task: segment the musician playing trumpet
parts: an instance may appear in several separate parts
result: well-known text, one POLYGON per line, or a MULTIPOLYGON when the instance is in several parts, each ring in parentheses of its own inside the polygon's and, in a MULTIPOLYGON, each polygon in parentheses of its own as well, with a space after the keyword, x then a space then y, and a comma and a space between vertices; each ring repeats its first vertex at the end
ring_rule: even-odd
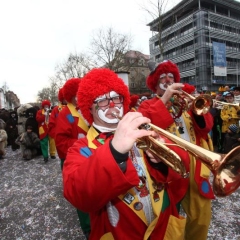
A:
MULTIPOLYGON (((152 240, 183 240, 185 220, 179 214, 179 203, 187 191, 189 180, 182 177, 153 156, 147 151, 146 153, 136 147, 137 139, 150 136, 159 137, 156 132, 140 128, 143 124, 147 124, 151 121, 138 112, 129 112, 130 95, 127 87, 122 80, 115 73, 108 69, 93 69, 82 78, 79 87, 77 96, 79 108, 83 116, 91 125, 86 137, 79 139, 69 148, 63 169, 64 197, 77 208, 90 214, 91 226, 90 240, 100 239, 105 240, 117 239, 152 240)), ((171 147, 183 160, 187 159, 187 152, 176 146, 171 147)), ((170 141, 161 137, 161 141, 171 142, 170 141)), ((188 163, 184 162, 187 168, 188 163)))
POLYGON ((49 155, 48 151, 50 150, 50 153, 51 157, 55 156, 56 152, 55 144, 53 139, 48 135, 48 126, 50 114, 50 110, 51 104, 49 100, 43 100, 41 104, 42 109, 38 110, 36 117, 38 124, 39 135, 41 148, 43 157, 44 157, 44 161, 45 163, 48 162, 49 155))
MULTIPOLYGON (((188 85, 180 82, 180 74, 177 65, 168 60, 157 64, 153 62, 149 63, 149 67, 151 72, 147 79, 146 84, 150 90, 157 94, 157 96, 149 100, 144 101, 139 107, 138 111, 150 119, 153 124, 168 131, 181 138, 209 150, 213 150, 212 142, 208 133, 211 131, 213 124, 213 119, 210 113, 205 111, 198 115, 195 112, 193 107, 185 108, 184 98, 185 98, 182 92, 188 85), (173 100, 174 96, 178 96, 178 99, 183 103, 177 108, 173 104, 173 100)), ((211 199, 214 199, 214 195, 209 182, 210 171, 206 166, 193 156, 189 154, 188 159, 190 162, 190 185, 187 194, 181 203, 187 215, 187 223, 185 231, 185 240, 203 240, 207 239, 208 230, 211 218, 211 199)), ((188 93, 192 94, 195 90, 195 88, 191 89, 188 93)), ((210 103, 206 106, 208 109, 210 103)))

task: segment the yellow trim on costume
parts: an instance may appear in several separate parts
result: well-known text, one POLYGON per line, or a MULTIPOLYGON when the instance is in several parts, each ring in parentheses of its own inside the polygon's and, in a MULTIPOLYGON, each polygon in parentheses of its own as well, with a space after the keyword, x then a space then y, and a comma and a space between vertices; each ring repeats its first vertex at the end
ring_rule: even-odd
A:
POLYGON ((67 105, 73 117, 77 117, 78 119, 78 126, 86 132, 87 132, 89 128, 85 121, 84 120, 81 114, 77 111, 75 106, 73 104, 69 103, 67 103, 67 105))
POLYGON ((97 146, 92 142, 99 134, 93 126, 91 126, 87 133, 86 138, 87 136, 88 143, 88 147, 92 149, 97 149, 97 146))
POLYGON ((45 133, 44 129, 41 125, 39 128, 39 135, 41 135, 45 133))
POLYGON ((109 232, 105 234, 99 239, 102 240, 114 240, 114 238, 111 232, 109 232))
POLYGON ((164 240, 180 239, 184 239, 184 235, 185 231, 186 220, 185 218, 181 216, 178 218, 172 215, 169 218, 169 219, 166 230, 164 237, 164 240))

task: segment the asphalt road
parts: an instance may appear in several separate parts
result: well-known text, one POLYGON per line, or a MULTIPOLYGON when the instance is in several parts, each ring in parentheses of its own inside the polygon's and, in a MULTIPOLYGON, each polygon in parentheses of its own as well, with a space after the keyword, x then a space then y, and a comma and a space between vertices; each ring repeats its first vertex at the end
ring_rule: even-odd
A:
MULTIPOLYGON (((25 161, 21 159, 20 149, 14 152, 8 146, 6 157, 0 161, 0 239, 3 240, 60 240, 85 240, 79 224, 76 209, 62 197, 62 179, 59 159, 51 160, 45 165, 41 156, 29 161, 25 161)), ((218 198, 212 201, 212 220, 208 236, 208 240, 240 240, 240 188, 234 194, 224 198, 218 198)))

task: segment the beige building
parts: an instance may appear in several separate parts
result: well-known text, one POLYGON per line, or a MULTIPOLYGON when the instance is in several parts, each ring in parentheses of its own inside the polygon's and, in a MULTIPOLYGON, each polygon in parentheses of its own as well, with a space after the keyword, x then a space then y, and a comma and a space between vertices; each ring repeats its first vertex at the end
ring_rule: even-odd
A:
POLYGON ((147 88, 146 83, 146 79, 150 72, 148 68, 149 55, 146 55, 138 51, 130 50, 125 55, 125 61, 124 65, 127 66, 125 70, 129 71, 128 80, 129 90, 131 94, 147 95, 151 95, 151 91, 147 88))

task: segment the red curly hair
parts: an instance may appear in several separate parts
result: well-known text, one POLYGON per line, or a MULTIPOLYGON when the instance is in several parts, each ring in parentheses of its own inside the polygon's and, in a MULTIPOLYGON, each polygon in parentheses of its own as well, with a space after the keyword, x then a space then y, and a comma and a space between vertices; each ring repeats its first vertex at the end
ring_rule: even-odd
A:
POLYGON ((147 79, 146 83, 149 89, 156 93, 156 87, 158 83, 160 75, 164 74, 171 73, 174 75, 174 82, 176 83, 180 82, 180 75, 179 70, 176 64, 175 64, 169 60, 165 61, 164 61, 157 66, 153 72, 151 72, 147 79))
POLYGON ((63 87, 59 89, 58 96, 58 100, 61 102, 63 102, 64 98, 63 93, 63 87))
POLYGON ((43 100, 41 104, 42 108, 46 105, 49 106, 50 109, 51 104, 49 100, 43 100))
POLYGON ((134 108, 136 106, 137 102, 140 98, 138 95, 132 95, 130 98, 130 108, 134 108))
POLYGON ((73 78, 68 80, 67 80, 63 87, 63 95, 64 99, 68 102, 71 102, 73 97, 77 96, 78 86, 81 80, 80 78, 73 78))
POLYGON ((78 90, 77 94, 78 106, 84 118, 87 120, 90 125, 93 121, 92 113, 91 115, 90 109, 93 103, 96 98, 107 93, 111 91, 115 91, 116 92, 124 97, 123 108, 124 106, 124 114, 128 112, 129 108, 130 98, 130 94, 128 88, 124 83, 122 79, 120 79, 116 73, 109 69, 103 68, 98 69, 93 69, 84 76, 81 80, 78 90))

